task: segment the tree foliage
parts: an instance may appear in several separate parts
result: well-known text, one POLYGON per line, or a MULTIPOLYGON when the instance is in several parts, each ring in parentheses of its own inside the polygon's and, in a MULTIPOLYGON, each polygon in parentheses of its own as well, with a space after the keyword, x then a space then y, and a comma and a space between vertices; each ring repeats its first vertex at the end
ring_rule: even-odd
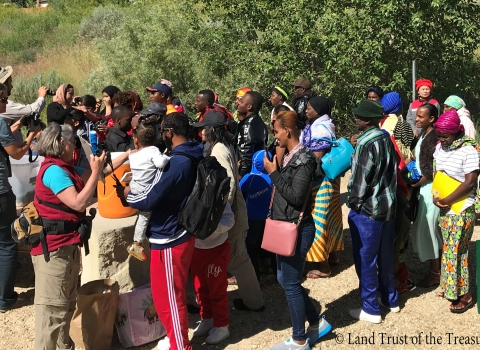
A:
POLYGON ((340 126, 348 127, 351 116, 350 108, 361 99, 367 86, 377 84, 388 90, 400 91, 406 102, 411 99, 411 61, 416 59, 418 63, 418 77, 427 77, 435 81, 435 96, 441 101, 450 94, 457 93, 464 96, 471 109, 479 110, 475 98, 480 89, 480 85, 474 72, 478 71, 479 66, 473 55, 478 45, 480 9, 475 1, 437 0, 395 1, 351 0, 290 1, 246 0, 207 0, 205 7, 199 7, 193 19, 198 28, 211 28, 212 22, 217 24, 206 37, 215 39, 202 42, 202 50, 212 57, 221 56, 221 60, 215 60, 212 69, 220 78, 229 77, 232 67, 240 62, 257 79, 249 83, 266 93, 276 83, 288 88, 289 82, 303 76, 311 79, 317 92, 330 97, 336 102, 336 113, 340 126))

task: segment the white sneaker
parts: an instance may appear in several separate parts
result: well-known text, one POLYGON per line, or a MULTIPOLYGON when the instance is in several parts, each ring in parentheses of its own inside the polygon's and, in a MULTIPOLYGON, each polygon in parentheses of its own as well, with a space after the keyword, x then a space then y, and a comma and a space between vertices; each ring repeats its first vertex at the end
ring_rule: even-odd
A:
POLYGON ((230 327, 227 326, 223 327, 214 327, 210 330, 209 335, 206 339, 206 343, 212 345, 217 344, 228 338, 230 335, 229 328, 230 327))
POLYGON ((157 347, 158 350, 168 350, 170 349, 170 345, 169 338, 167 337, 165 337, 159 341, 157 347))
POLYGON ((377 324, 382 322, 381 316, 379 315, 372 315, 365 312, 360 308, 356 309, 352 309, 349 311, 349 315, 353 318, 359 320, 365 321, 377 324))
POLYGON ((400 312, 400 308, 399 306, 395 307, 392 308, 392 307, 387 306, 382 302, 381 297, 378 297, 378 302, 380 306, 390 309, 391 312, 396 313, 400 312))
POLYGON ((193 336, 206 336, 213 328, 213 318, 209 319, 200 319, 202 320, 198 322, 198 326, 197 327, 193 332, 193 336))

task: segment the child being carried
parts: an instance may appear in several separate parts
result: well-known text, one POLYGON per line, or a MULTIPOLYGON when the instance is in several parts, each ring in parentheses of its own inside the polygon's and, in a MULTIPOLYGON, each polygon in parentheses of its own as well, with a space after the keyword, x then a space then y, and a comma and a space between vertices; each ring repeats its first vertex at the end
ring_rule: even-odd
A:
MULTIPOLYGON (((153 179, 157 173, 158 169, 162 170, 168 163, 170 158, 162 153, 156 146, 157 142, 157 132, 155 124, 147 122, 138 123, 138 125, 132 134, 136 150, 132 151, 129 156, 129 160, 132 174, 132 180, 130 183, 130 190, 132 194, 137 194, 142 192, 145 188, 153 179)), ((141 261, 147 260, 142 243, 146 238, 146 232, 150 218, 152 212, 139 211, 134 234, 134 243, 127 248, 129 254, 141 261)))

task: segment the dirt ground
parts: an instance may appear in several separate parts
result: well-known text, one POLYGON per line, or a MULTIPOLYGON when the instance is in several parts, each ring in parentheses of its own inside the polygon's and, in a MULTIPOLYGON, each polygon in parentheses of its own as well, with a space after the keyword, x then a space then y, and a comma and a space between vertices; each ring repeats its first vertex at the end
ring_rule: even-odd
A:
MULTIPOLYGON (((434 288, 426 289, 417 288, 400 296, 401 313, 395 314, 382 310, 383 322, 377 325, 353 320, 348 314, 348 309, 360 307, 357 277, 355 273, 351 251, 351 240, 347 220, 348 209, 343 204, 345 250, 339 253, 341 264, 332 268, 332 277, 327 279, 307 280, 303 284, 318 307, 332 325, 333 330, 316 345, 314 349, 450 349, 469 349, 480 348, 480 336, 478 330, 480 316, 477 312, 477 305, 461 315, 452 314, 448 309, 449 303, 435 295, 434 288)), ((266 311, 259 313, 247 313, 233 309, 230 302, 230 327, 231 337, 217 346, 209 346, 204 343, 204 338, 192 339, 193 348, 216 349, 267 349, 291 336, 291 325, 284 293, 273 276, 265 276, 261 283, 266 303, 266 311)), ((18 274, 16 288, 17 292, 26 292, 31 299, 31 305, 0 314, 0 350, 33 349, 34 331, 34 277, 32 265, 28 253, 20 253, 21 267, 18 274)), ((415 281, 419 281, 428 270, 428 263, 421 263, 410 247, 407 264, 415 281)), ((475 242, 471 243, 469 252, 470 260, 471 291, 476 304, 477 298, 475 252, 475 242)), ((229 287, 229 301, 239 296, 235 287, 229 287)), ((112 347, 116 350, 124 349, 115 334, 112 347)), ((190 315, 190 332, 199 319, 198 315, 190 315)), ((342 181, 342 204, 346 200, 346 177, 342 181)), ((156 342, 136 348, 142 350, 156 349, 156 342)), ((480 240, 480 228, 476 225, 473 240, 480 240)), ((194 301, 193 291, 190 285, 188 296, 190 303, 194 301)))

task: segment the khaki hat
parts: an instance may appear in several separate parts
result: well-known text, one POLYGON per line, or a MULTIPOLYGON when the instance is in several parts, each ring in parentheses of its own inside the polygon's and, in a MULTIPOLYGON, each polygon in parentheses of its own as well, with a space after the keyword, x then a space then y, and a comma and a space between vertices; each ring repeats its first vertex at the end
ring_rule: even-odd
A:
POLYGON ((7 66, 5 67, 0 67, 0 83, 5 83, 7 79, 11 76, 13 72, 13 68, 11 66, 7 66))
POLYGON ((289 84, 293 86, 298 86, 308 90, 309 88, 310 90, 312 86, 310 81, 308 79, 304 78, 301 78, 292 83, 289 84))

